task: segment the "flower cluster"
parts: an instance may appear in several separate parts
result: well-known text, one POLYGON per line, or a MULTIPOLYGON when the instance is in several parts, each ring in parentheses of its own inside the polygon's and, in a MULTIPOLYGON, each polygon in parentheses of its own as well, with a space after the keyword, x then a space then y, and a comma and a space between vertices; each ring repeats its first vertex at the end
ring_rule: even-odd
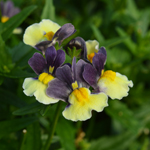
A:
POLYGON ((67 119, 74 121, 83 121, 89 119, 91 116, 92 109, 100 113, 108 104, 108 96, 112 99, 121 99, 128 95, 129 87, 132 87, 133 85, 132 81, 129 81, 126 76, 111 70, 104 71, 104 66, 106 62, 107 55, 104 47, 99 48, 99 43, 95 40, 90 40, 85 42, 81 37, 77 37, 71 40, 62 48, 62 42, 66 39, 73 35, 76 31, 73 25, 69 23, 62 26, 62 27, 50 20, 44 19, 40 23, 36 23, 32 25, 27 28, 24 34, 24 43, 29 45, 43 53, 36 53, 30 58, 28 62, 30 66, 34 71, 37 75, 37 78, 25 78, 23 85, 24 93, 28 96, 35 96, 36 100, 44 104, 49 104, 56 103, 61 100, 67 103, 64 111, 63 112, 63 116, 67 119), (67 54, 71 56, 72 59, 72 63, 64 63, 66 58, 65 58, 67 54), (57 43, 61 49, 56 50, 56 42, 57 43), (72 57, 73 56, 77 56, 78 53, 78 57, 72 57))

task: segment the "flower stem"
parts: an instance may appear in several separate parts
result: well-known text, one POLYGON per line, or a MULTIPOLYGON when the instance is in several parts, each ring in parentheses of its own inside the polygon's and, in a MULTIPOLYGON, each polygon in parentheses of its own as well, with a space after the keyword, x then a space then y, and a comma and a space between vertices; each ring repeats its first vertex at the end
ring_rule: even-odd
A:
POLYGON ((43 150, 48 150, 51 144, 52 139, 54 134, 57 123, 61 109, 62 102, 60 102, 62 101, 58 102, 57 106, 53 120, 51 127, 51 129, 49 133, 49 135, 44 148, 43 150))

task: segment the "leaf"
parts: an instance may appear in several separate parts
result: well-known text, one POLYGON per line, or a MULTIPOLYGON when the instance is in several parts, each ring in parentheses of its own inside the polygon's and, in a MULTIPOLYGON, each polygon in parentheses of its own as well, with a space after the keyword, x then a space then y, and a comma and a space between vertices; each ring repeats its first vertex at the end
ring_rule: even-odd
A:
POLYGON ((4 40, 5 41, 9 38, 15 28, 16 28, 30 15, 33 10, 35 10, 36 6, 30 6, 24 9, 18 14, 12 17, 6 22, 3 24, 1 33, 4 40))
POLYGON ((15 132, 22 129, 26 127, 30 124, 36 121, 38 119, 35 117, 28 117, 26 118, 16 119, 4 121, 1 121, 0 126, 0 132, 1 130, 0 134, 0 138, 2 138, 2 137, 7 135, 13 132, 15 132))
POLYGON ((62 145, 62 147, 66 150, 75 150, 75 145, 74 141, 75 135, 75 131, 70 122, 67 120, 63 118, 60 118, 57 125, 56 129, 56 133, 59 135, 60 141, 62 145))
POLYGON ((53 0, 44 0, 46 1, 41 17, 41 19, 48 19, 55 20, 55 8, 53 4, 53 0))
POLYGON ((135 118, 132 111, 128 109, 126 105, 125 104, 120 102, 121 101, 114 100, 116 101, 110 101, 109 104, 110 106, 109 107, 105 109, 107 113, 108 114, 113 118, 119 121, 122 125, 123 126, 136 133, 138 133, 139 129, 140 131, 141 126, 140 122, 136 119, 135 118))
POLYGON ((22 68, 17 67, 19 68, 15 68, 9 73, 4 73, 0 72, 0 75, 6 77, 13 78, 17 78, 30 77, 36 77, 38 76, 34 73, 30 73, 23 70, 20 69, 22 68))
POLYGON ((127 37, 121 37, 123 38, 118 37, 120 38, 115 38, 108 40, 107 40, 103 42, 101 42, 101 46, 102 45, 107 48, 113 47, 114 46, 123 42, 127 39, 129 38, 127 37))
POLYGON ((105 41, 105 40, 102 34, 98 28, 93 24, 91 25, 91 29, 92 29, 94 34, 96 38, 100 43, 105 41))
MULTIPOLYGON (((133 54, 136 54, 136 44, 132 42, 131 38, 126 38, 128 39, 124 40, 124 43, 129 49, 133 54)), ((116 30, 120 36, 121 37, 127 37, 128 36, 126 32, 122 29, 118 27, 117 26, 116 30)))
POLYGON ((97 140, 92 142, 90 148, 87 150, 126 150, 127 146, 128 148, 131 142, 132 143, 135 139, 137 135, 129 131, 127 132, 126 132, 122 134, 115 136, 103 137, 97 140))
POLYGON ((0 91, 1 103, 12 105, 16 107, 20 107, 19 108, 27 105, 23 100, 16 96, 17 95, 13 93, 7 90, 7 91, 3 89, 0 89, 0 91))
POLYGON ((20 150, 41 150, 41 141, 40 137, 41 139, 41 134, 39 133, 41 133, 39 124, 40 123, 36 122, 32 124, 27 127, 26 132, 24 136, 25 136, 25 138, 21 146, 20 150))
POLYGON ((38 102, 36 102, 31 104, 30 104, 13 112, 13 115, 25 115, 34 113, 39 112, 40 108, 41 110, 41 105, 43 105, 38 102))

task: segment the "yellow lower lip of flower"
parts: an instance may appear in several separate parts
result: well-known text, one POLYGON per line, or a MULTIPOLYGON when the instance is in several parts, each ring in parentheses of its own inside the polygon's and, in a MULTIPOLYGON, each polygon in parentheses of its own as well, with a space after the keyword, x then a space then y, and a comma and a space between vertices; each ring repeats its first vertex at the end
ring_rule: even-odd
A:
POLYGON ((80 89, 75 89, 72 94, 74 94, 74 96, 75 96, 77 101, 81 103, 79 104, 82 104, 83 106, 84 102, 88 102, 89 100, 89 94, 86 88, 78 88, 80 89))
POLYGON ((102 72, 102 75, 100 79, 105 78, 110 79, 108 80, 114 81, 116 76, 116 73, 110 70, 106 70, 108 71, 102 72))
POLYGON ((39 79, 38 77, 39 81, 40 81, 46 85, 52 80, 55 78, 50 74, 43 72, 45 73, 40 74, 39 79))
POLYGON ((95 55, 95 53, 92 53, 87 56, 88 60, 92 63, 92 60, 95 55))
POLYGON ((47 38, 47 40, 51 41, 54 35, 54 32, 50 31, 51 32, 48 32, 43 36, 47 38))
POLYGON ((2 16, 1 18, 1 22, 4 23, 8 21, 9 19, 10 18, 6 16, 2 16))

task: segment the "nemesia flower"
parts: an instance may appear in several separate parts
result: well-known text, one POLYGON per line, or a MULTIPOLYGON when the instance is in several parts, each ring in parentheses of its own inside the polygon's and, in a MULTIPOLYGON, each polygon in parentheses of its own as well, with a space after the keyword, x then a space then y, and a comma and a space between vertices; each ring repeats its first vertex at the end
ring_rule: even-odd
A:
POLYGON ((101 92, 99 93, 92 94, 90 90, 89 91, 89 86, 85 81, 82 76, 82 74, 84 67, 87 63, 80 59, 76 64, 76 60, 74 56, 71 69, 67 64, 61 67, 59 67, 56 71, 56 77, 55 79, 48 83, 48 87, 46 92, 48 96, 58 99, 62 100, 68 103, 68 104, 64 111, 63 112, 63 116, 67 119, 74 121, 79 121, 77 120, 83 121, 89 119, 91 116, 91 111, 94 110, 98 112, 101 112, 104 108, 104 107, 108 106, 107 102, 107 98, 108 98, 106 94, 101 92))
POLYGON ((20 12, 20 9, 16 7, 14 7, 14 5, 12 1, 8 1, 4 2, 2 0, 0 3, 0 9, 2 18, 1 16, 1 22, 4 23, 10 19, 8 18, 10 18, 20 12))
POLYGON ((89 40, 84 43, 86 43, 87 51, 87 58, 92 64, 92 60, 96 52, 97 54, 99 50, 99 45, 98 41, 94 40, 89 40))
POLYGON ((120 73, 110 70, 104 71, 104 65, 106 61, 106 51, 104 47, 101 47, 98 52, 99 53, 94 53, 94 55, 92 59, 92 64, 86 64, 84 67, 83 77, 85 81, 91 85, 94 89, 96 91, 103 92, 113 99, 121 99, 126 96, 128 95, 129 87, 133 87, 133 82, 128 80, 128 79, 125 75, 121 75, 120 73))
MULTIPOLYGON (((64 48, 67 54, 69 55, 69 49, 73 50, 74 46, 76 49, 76 53, 73 55, 77 55, 75 56, 83 59, 84 59, 88 58, 85 56, 87 56, 87 52, 86 45, 84 39, 80 37, 77 37, 73 39, 64 47, 66 48, 64 48), (80 49, 81 51, 78 53, 78 52, 80 49)), ((72 53, 74 53, 73 51, 72 53)))
POLYGON ((57 41, 61 46, 62 41, 70 36, 76 31, 73 25, 69 23, 66 24, 61 27, 56 23, 48 19, 43 19, 40 23, 36 23, 28 27, 25 31, 23 38, 24 43, 31 46, 35 47, 38 51, 39 50, 44 54, 47 47, 53 46, 57 41))
POLYGON ((55 78, 55 73, 58 67, 59 67, 64 63, 65 59, 65 52, 62 50, 57 50, 57 52, 53 46, 50 47, 48 47, 45 54, 45 58, 39 53, 35 53, 29 60, 28 62, 30 66, 38 76, 38 78, 26 78, 24 81, 23 85, 24 93, 28 96, 33 96, 33 94, 36 98, 36 100, 44 104, 48 104, 55 103, 59 101, 59 99, 48 97, 46 93, 46 90, 48 86, 48 83, 53 81, 55 78))

